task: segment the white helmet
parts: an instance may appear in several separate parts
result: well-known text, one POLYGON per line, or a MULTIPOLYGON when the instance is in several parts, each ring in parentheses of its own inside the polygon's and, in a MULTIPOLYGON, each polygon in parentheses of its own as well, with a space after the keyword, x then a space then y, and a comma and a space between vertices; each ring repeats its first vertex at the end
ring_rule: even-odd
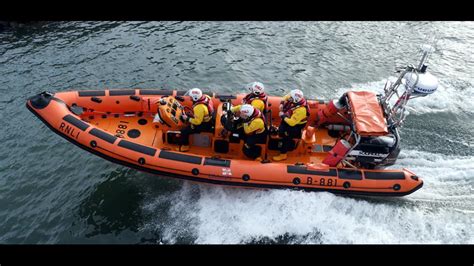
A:
POLYGON ((185 94, 191 97, 193 101, 197 101, 201 98, 203 94, 201 90, 202 89, 197 88, 193 88, 191 89, 185 94))
POLYGON ((298 102, 303 99, 304 95, 302 91, 298 89, 295 89, 290 91, 290 95, 293 100, 293 102, 297 103, 298 102))
POLYGON ((264 85, 262 83, 258 82, 252 82, 247 85, 247 89, 256 95, 258 95, 264 93, 264 85))
POLYGON ((246 119, 252 116, 254 111, 254 107, 252 105, 248 104, 245 104, 241 106, 240 111, 240 116, 241 118, 246 119))

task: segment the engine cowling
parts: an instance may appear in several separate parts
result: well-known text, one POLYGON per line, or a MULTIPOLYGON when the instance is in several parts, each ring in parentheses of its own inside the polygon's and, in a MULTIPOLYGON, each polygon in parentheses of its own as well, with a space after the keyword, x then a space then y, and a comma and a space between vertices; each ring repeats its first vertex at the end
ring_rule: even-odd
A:
POLYGON ((360 164, 362 167, 371 169, 373 168, 386 166, 392 164, 395 160, 398 155, 397 148, 398 150, 397 139, 395 135, 390 134, 386 136, 362 137, 358 145, 353 148, 348 154, 347 160, 352 162, 360 164))

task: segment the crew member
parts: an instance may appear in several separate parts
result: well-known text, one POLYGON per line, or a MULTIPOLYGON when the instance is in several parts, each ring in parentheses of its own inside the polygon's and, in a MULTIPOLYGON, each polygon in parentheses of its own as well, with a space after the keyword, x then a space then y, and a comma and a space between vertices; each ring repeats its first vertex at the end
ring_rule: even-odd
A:
MULTIPOLYGON (((262 83, 258 82, 252 82, 245 87, 251 92, 247 94, 242 100, 242 104, 249 104, 258 109, 259 111, 264 113, 266 109, 267 101, 268 98, 264 91, 264 86, 262 83)), ((232 112, 236 112, 240 109, 241 105, 237 105, 237 106, 232 107, 232 112)))
POLYGON ((241 123, 237 127, 237 132, 240 138, 244 140, 243 153, 248 157, 255 160, 260 161, 262 160, 261 155, 261 147, 255 145, 260 142, 265 142, 266 134, 265 124, 264 119, 265 119, 261 111, 249 104, 243 104, 239 109, 239 116, 241 119, 241 123))
POLYGON ((287 152, 293 144, 292 138, 301 138, 302 131, 306 125, 308 120, 309 112, 309 108, 306 100, 301 90, 296 89, 290 91, 290 93, 284 96, 282 101, 280 105, 280 110, 279 114, 282 120, 278 129, 278 133, 282 139, 282 146, 280 150, 280 155, 272 157, 276 161, 287 160, 287 152))
POLYGON ((193 103, 193 113, 192 117, 187 115, 184 112, 181 116, 181 120, 189 123, 185 128, 181 130, 180 146, 176 150, 184 152, 189 150, 189 135, 191 134, 203 132, 212 132, 214 110, 212 101, 210 97, 203 94, 199 88, 194 88, 190 90, 184 95, 190 96, 193 103))

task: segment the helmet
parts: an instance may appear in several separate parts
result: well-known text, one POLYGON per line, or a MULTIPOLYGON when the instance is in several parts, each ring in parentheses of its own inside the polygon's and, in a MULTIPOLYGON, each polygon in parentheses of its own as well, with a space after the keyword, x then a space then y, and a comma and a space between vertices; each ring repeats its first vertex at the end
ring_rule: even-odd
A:
POLYGON ((254 112, 254 107, 252 105, 248 104, 245 104, 241 106, 240 111, 240 117, 244 119, 246 119, 252 116, 254 112))
POLYGON ((304 96, 303 92, 302 91, 298 89, 295 89, 290 91, 290 95, 293 100, 294 103, 296 103, 302 100, 304 96))
POLYGON ((203 95, 202 91, 200 90, 202 89, 197 88, 193 88, 191 89, 185 94, 188 95, 192 98, 193 101, 198 101, 203 95))
POLYGON ((252 82, 247 85, 247 89, 256 95, 258 95, 264 93, 264 85, 262 83, 258 82, 252 82))

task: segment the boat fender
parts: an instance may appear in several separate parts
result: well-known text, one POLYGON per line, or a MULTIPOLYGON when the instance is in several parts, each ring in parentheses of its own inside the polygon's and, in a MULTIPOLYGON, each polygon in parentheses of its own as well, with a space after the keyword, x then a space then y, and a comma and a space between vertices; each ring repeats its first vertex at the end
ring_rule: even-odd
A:
POLYGON ((335 167, 345 156, 350 149, 351 147, 350 143, 348 142, 344 139, 340 139, 333 148, 329 151, 327 156, 326 157, 322 162, 332 167, 335 167))
POLYGON ((97 145, 96 140, 95 142, 94 140, 90 142, 90 146, 94 148, 98 146, 97 145))
POLYGON ((192 172, 193 175, 198 175, 199 173, 199 169, 195 168, 193 168, 191 172, 192 172))
POLYGON ((401 186, 399 184, 395 184, 393 187, 394 190, 397 191, 401 189, 401 186))
POLYGON ((250 176, 248 174, 244 174, 242 177, 243 180, 245 181, 249 181, 250 180, 250 176))
POLYGON ((142 165, 146 163, 145 159, 141 157, 141 158, 138 159, 138 163, 142 165))

